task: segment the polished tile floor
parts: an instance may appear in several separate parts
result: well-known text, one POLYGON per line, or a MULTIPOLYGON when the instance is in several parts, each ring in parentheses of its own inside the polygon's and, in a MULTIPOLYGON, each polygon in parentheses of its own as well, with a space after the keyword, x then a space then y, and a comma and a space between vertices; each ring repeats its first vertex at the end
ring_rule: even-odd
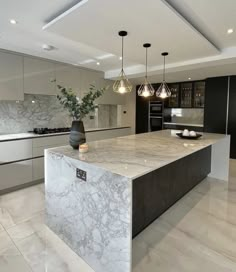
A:
MULTIPOLYGON (((137 237, 133 240, 133 272, 155 272, 159 271, 164 272, 230 272, 236 271, 236 161, 231 161, 229 183, 208 178, 190 192, 137 237)), ((71 250, 51 231, 44 225, 44 188, 42 184, 1 196, 0 197, 0 272, 94 272, 91 268, 71 250)))

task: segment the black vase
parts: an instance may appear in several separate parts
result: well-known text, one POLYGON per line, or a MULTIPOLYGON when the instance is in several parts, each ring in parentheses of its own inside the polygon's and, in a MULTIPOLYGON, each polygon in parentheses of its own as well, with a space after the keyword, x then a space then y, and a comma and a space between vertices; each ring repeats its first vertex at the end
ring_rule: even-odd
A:
POLYGON ((80 145, 85 143, 86 141, 84 126, 82 121, 73 121, 72 124, 70 135, 70 141, 69 139, 70 144, 73 148, 74 149, 79 149, 79 147, 80 145))

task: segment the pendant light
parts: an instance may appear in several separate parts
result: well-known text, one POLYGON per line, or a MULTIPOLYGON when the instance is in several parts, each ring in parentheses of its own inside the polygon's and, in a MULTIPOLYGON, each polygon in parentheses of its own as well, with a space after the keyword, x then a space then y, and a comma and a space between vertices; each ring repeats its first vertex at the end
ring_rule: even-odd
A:
POLYGON ((151 45, 152 44, 146 43, 142 45, 144 46, 142 47, 146 48, 146 72, 144 82, 139 88, 138 91, 138 95, 141 96, 145 97, 149 97, 154 95, 155 91, 152 85, 148 82, 147 75, 147 51, 149 47, 150 49, 151 45))
POLYGON ((119 31, 118 35, 122 37, 122 65, 121 74, 120 72, 118 80, 116 80, 113 86, 113 87, 114 92, 121 93, 119 94, 124 94, 132 91, 132 86, 126 76, 124 72, 123 65, 124 67, 124 53, 123 55, 124 47, 124 37, 127 36, 128 33, 125 31, 119 31))
POLYGON ((162 83, 158 89, 156 93, 156 96, 160 98, 164 99, 171 96, 171 92, 165 80, 165 57, 168 56, 168 52, 163 52, 162 55, 164 58, 164 62, 163 75, 163 79, 162 83))

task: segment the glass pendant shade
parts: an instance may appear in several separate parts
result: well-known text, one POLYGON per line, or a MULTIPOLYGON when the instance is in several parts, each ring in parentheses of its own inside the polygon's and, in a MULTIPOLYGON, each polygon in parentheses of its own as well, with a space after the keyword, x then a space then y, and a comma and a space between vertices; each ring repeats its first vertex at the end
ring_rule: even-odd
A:
POLYGON ((159 88, 158 89, 156 93, 156 96, 162 99, 163 99, 167 98, 171 96, 171 92, 165 80, 165 58, 168 54, 167 52, 163 52, 162 55, 164 57, 164 61, 163 76, 163 81, 159 88))
POLYGON ((150 46, 151 48, 151 44, 147 43, 142 46, 145 48, 146 48, 146 73, 145 77, 144 82, 139 88, 138 91, 138 95, 141 96, 145 97, 149 97, 154 95, 155 91, 152 85, 148 82, 147 73, 147 50, 150 46))
POLYGON ((128 79, 127 78, 125 74, 123 68, 119 76, 118 80, 116 80, 113 86, 113 87, 114 92, 121 93, 119 94, 124 94, 132 91, 132 86, 128 79))
POLYGON ((124 37, 127 36, 127 32, 125 31, 121 31, 117 34, 122 37, 122 58, 121 56, 122 63, 122 67, 121 72, 118 77, 118 78, 113 85, 113 91, 117 93, 124 94, 132 91, 132 86, 125 74, 124 71, 123 67, 124 61, 124 53, 123 55, 124 47, 124 37))

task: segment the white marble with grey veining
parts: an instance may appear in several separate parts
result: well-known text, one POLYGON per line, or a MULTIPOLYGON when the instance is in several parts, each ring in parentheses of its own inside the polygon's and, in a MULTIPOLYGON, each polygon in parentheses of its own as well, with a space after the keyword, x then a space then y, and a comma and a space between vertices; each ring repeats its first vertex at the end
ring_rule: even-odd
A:
POLYGON ((113 173, 133 179, 148 173, 170 163, 216 143, 221 140, 229 136, 221 134, 216 134, 204 133, 202 138, 195 140, 186 140, 178 138, 175 130, 165 130, 161 131, 128 136, 93 142, 89 143, 89 152, 85 154, 81 154, 77 151, 68 146, 54 148, 49 150, 50 153, 60 154, 62 156, 69 157, 79 161, 83 161, 88 165, 95 166, 113 173))
MULTIPOLYGON (((51 128, 64 127, 70 127, 72 119, 69 116, 68 112, 59 102, 55 95, 40 95, 24 94, 24 101, 0 101, 0 134, 23 133, 27 131, 32 131, 36 127, 47 127, 51 128)), ((99 105, 95 112, 90 114, 84 118, 84 125, 86 129, 117 126, 118 123, 117 118, 118 105, 99 105)))
POLYGON ((132 184, 128 178, 110 172, 98 167, 65 156, 51 151, 47 150, 45 154, 46 163, 45 182, 46 206, 46 215, 47 225, 82 258, 97 272, 118 272, 131 271, 132 259, 131 253, 132 243, 132 219, 131 215, 132 199, 132 184), (76 168, 80 168, 87 172, 87 180, 86 182, 76 178, 76 168))

